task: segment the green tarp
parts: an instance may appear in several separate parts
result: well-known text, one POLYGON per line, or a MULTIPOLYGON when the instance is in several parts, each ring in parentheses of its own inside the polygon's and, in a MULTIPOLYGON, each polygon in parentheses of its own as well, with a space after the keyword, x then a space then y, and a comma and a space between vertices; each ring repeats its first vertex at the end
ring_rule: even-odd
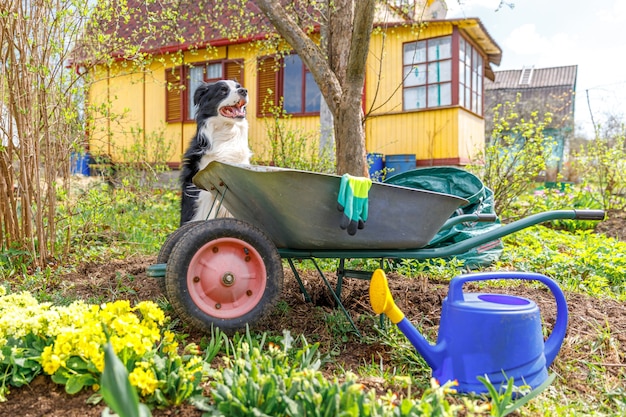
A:
MULTIPOLYGON (((477 176, 465 170, 455 167, 430 167, 407 171, 387 178, 383 182, 417 189, 428 190, 458 196, 468 200, 468 204, 458 209, 452 217, 464 214, 495 214, 493 192, 485 186, 477 176)), ((498 220, 494 222, 482 222, 462 223, 441 231, 432 239, 426 247, 433 248, 447 246, 500 227, 502 223, 498 220)), ((503 243, 498 239, 466 252, 455 257, 464 261, 466 267, 473 268, 487 266, 499 259, 503 249, 503 243)))

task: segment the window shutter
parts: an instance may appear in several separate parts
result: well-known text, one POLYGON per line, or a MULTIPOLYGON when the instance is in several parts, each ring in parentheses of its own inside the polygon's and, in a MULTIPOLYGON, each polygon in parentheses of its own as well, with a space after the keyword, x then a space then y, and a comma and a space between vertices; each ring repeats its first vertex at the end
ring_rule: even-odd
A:
POLYGON ((166 122, 183 122, 183 107, 184 99, 183 88, 184 84, 183 73, 183 67, 179 66, 171 69, 166 69, 166 122))
POLYGON ((277 81, 278 77, 278 71, 275 70, 275 61, 273 57, 266 57, 264 58, 260 58, 257 62, 258 69, 257 76, 257 115, 260 117, 270 115, 269 107, 278 105, 278 85, 277 81))
POLYGON ((243 69, 243 61, 239 60, 229 61, 225 62, 224 67, 224 79, 230 80, 234 80, 238 82, 243 85, 243 77, 244 73, 243 69))

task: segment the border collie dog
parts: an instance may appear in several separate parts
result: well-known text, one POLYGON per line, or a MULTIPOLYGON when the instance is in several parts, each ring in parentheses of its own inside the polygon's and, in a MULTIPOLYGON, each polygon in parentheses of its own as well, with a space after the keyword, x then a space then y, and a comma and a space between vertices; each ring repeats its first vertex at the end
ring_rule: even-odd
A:
MULTIPOLYGON (((248 102, 247 90, 238 83, 231 80, 223 80, 213 83, 206 83, 199 86, 194 93, 194 104, 196 108, 197 131, 184 155, 181 173, 182 192, 181 203, 181 225, 190 221, 205 220, 209 215, 215 197, 208 191, 199 189, 191 182, 194 175, 203 169, 212 161, 216 161, 245 164, 250 164, 251 152, 248 145, 248 123, 246 119, 246 106, 248 102)), ((218 216, 227 216, 228 212, 223 207, 218 216)))

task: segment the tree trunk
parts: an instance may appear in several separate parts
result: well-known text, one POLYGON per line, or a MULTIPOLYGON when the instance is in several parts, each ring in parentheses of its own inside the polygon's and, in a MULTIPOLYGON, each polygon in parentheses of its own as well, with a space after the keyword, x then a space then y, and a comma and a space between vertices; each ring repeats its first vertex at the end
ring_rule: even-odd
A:
POLYGON ((375 7, 375 0, 363 0, 358 2, 358 8, 355 0, 335 0, 328 7, 328 28, 321 30, 329 36, 324 42, 326 48, 322 48, 311 40, 285 10, 278 0, 256 0, 255 2, 276 29, 298 54, 312 74, 333 116, 336 147, 337 167, 337 174, 348 173, 359 176, 367 176, 368 170, 366 155, 362 105, 361 100, 365 77, 365 67, 373 23, 375 7))
POLYGON ((338 114, 334 120, 334 126, 336 141, 337 169, 338 174, 348 173, 357 176, 368 176, 368 169, 366 158, 363 122, 363 113, 360 105, 360 101, 355 105, 354 100, 347 97, 342 100, 338 114))

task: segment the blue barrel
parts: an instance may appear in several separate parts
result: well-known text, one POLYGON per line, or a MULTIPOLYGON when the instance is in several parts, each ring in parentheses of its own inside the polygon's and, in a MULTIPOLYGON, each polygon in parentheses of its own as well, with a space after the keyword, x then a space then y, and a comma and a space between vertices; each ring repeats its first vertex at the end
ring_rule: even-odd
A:
POLYGON ((387 155, 385 161, 385 166, 387 169, 387 178, 416 168, 416 154, 397 154, 395 155, 387 155))
POLYGON ((86 176, 90 176, 89 161, 89 153, 71 153, 70 157, 71 167, 71 174, 75 175, 76 174, 80 174, 86 176))
POLYGON ((383 178, 383 169, 384 167, 383 154, 379 153, 367 153, 367 160, 369 168, 369 175, 372 180, 381 182, 383 178))

